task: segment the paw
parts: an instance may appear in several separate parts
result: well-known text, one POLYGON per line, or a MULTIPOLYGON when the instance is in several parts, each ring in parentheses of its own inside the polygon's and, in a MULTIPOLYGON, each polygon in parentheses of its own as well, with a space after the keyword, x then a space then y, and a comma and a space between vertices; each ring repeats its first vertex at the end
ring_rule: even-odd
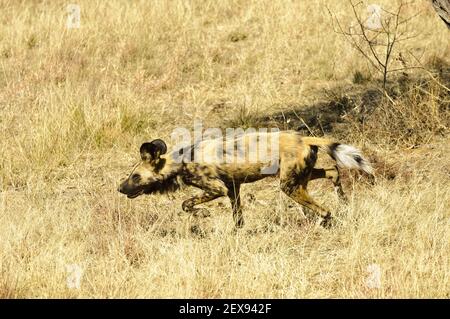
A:
POLYGON ((325 228, 328 229, 334 225, 335 224, 335 220, 334 217, 331 216, 331 213, 329 213, 324 217, 323 218, 320 224, 320 225, 325 228))
POLYGON ((254 194, 250 193, 246 195, 247 198, 246 199, 248 202, 253 203, 256 201, 256 198, 254 194))
POLYGON ((190 230, 191 234, 197 237, 201 238, 205 238, 207 234, 199 225, 192 225, 190 228, 190 230))

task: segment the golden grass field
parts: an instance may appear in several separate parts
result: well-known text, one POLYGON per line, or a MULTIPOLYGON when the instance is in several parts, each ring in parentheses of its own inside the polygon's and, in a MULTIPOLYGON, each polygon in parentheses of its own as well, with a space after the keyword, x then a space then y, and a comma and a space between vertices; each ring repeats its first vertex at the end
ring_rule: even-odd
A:
MULTIPOLYGON (((276 178, 243 185, 245 227, 234 235, 230 204, 226 198, 206 204, 213 216, 199 220, 181 212, 181 202, 198 190, 188 188, 171 195, 142 196, 131 201, 117 192, 117 185, 139 159, 138 149, 142 142, 161 137, 170 143, 170 134, 177 126, 192 129, 196 118, 206 127, 254 126, 275 125, 284 129, 297 120, 273 115, 301 112, 302 108, 332 102, 377 86, 379 78, 361 55, 333 30, 325 4, 348 25, 353 16, 346 0, 288 1, 277 0, 177 1, 73 0, 81 9, 80 29, 67 29, 66 1, 0 0, 0 227, 0 298, 194 298, 271 297, 286 298, 450 298, 450 177, 448 67, 450 62, 449 31, 426 0, 415 0, 406 8, 408 14, 420 13, 409 25, 421 34, 396 46, 396 52, 415 51, 428 70, 408 70, 410 79, 420 79, 426 84, 409 84, 392 102, 385 98, 362 123, 352 111, 325 134, 362 148, 375 163, 376 179, 374 186, 355 174, 345 174, 344 187, 351 200, 347 205, 340 204, 328 181, 311 182, 311 195, 337 213, 339 223, 329 230, 305 219, 301 209, 280 192, 276 178), (74 274, 72 266, 80 270, 79 288, 68 284, 74 274), (369 80, 355 84, 355 73, 363 74, 369 80)), ((376 1, 385 8, 394 8, 399 1, 376 1)), ((395 88, 398 75, 392 73, 390 85, 395 88)), ((310 129, 322 136, 321 124, 310 129)))

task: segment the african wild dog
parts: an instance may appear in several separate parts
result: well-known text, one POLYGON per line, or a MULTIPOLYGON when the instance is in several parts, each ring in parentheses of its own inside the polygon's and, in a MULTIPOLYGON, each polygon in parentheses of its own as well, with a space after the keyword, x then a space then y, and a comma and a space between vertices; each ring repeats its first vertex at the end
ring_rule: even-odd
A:
MULTIPOLYGON (((239 159, 237 154, 231 154, 232 161, 215 161, 210 159, 217 153, 217 146, 222 144, 224 139, 216 139, 204 140, 196 144, 167 153, 167 147, 163 140, 157 139, 149 143, 144 143, 140 148, 141 163, 137 164, 127 179, 120 184, 118 191, 126 195, 130 198, 134 198, 142 194, 163 193, 176 190, 182 183, 202 189, 204 193, 184 201, 181 206, 184 211, 198 215, 209 215, 207 210, 195 206, 223 196, 228 196, 232 205, 234 222, 237 228, 242 227, 244 222, 242 213, 240 197, 240 184, 253 182, 274 175, 279 176, 282 191, 295 201, 323 217, 321 224, 329 227, 332 216, 331 212, 317 204, 309 195, 307 191, 307 185, 309 181, 320 178, 326 178, 332 181, 339 197, 345 200, 345 196, 340 182, 338 167, 343 167, 360 170, 371 175, 372 169, 368 161, 362 157, 361 152, 352 146, 338 143, 328 139, 312 137, 304 137, 293 131, 266 133, 247 133, 234 138, 231 150, 247 145, 252 141, 265 139, 266 141, 277 142, 277 153, 268 151, 271 155, 263 159, 255 161, 250 161, 248 156, 239 159), (336 161, 337 166, 326 168, 315 168, 319 148, 325 151, 336 161), (276 169, 268 173, 263 170, 275 160, 276 164, 276 169), (191 156, 195 152, 201 152, 202 157, 193 161, 191 156), (190 160, 186 160, 188 154, 190 160)), ((230 155, 229 150, 225 150, 226 156, 230 155)), ((257 151, 249 149, 250 154, 257 151)), ((270 146, 275 144, 266 143, 270 146)))

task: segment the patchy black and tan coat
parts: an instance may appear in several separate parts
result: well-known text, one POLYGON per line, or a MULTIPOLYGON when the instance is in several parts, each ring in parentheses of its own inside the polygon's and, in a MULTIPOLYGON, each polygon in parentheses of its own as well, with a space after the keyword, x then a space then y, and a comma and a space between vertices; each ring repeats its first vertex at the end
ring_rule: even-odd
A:
POLYGON ((196 144, 167 153, 167 145, 160 139, 142 145, 140 149, 141 162, 137 164, 127 179, 120 184, 119 191, 130 198, 134 198, 142 194, 163 193, 176 190, 181 182, 187 185, 202 189, 204 193, 186 200, 182 203, 182 210, 197 215, 208 215, 207 210, 195 206, 227 195, 231 202, 236 227, 242 227, 244 222, 241 208, 240 191, 241 184, 253 182, 269 176, 279 175, 281 190, 298 203, 308 208, 322 217, 322 225, 329 225, 332 217, 331 212, 317 204, 307 192, 307 185, 309 181, 320 178, 327 178, 332 181, 340 198, 346 199, 340 183, 338 167, 343 167, 360 170, 372 175, 372 168, 357 149, 352 146, 338 143, 328 139, 302 136, 295 131, 265 133, 250 133, 237 136, 231 141, 236 152, 231 152, 224 147, 223 158, 217 160, 217 150, 222 148, 224 142, 222 138, 201 141, 196 144), (336 161, 337 166, 326 168, 315 168, 319 148, 325 151, 336 161), (258 152, 257 148, 249 147, 243 152, 239 152, 239 147, 245 147, 255 141, 265 140, 269 155, 260 158, 252 156, 254 152, 258 152), (270 149, 272 144, 277 146, 276 152, 270 149), (268 166, 272 168, 275 162, 275 169, 267 170, 268 166), (202 154, 198 158, 195 154, 202 154))

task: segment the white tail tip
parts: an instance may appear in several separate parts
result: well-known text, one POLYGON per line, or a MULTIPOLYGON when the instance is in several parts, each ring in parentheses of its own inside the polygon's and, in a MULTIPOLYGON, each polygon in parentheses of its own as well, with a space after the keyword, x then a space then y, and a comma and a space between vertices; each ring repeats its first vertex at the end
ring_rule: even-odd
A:
POLYGON ((360 151, 356 148, 350 145, 343 144, 339 144, 332 150, 333 154, 332 154, 337 163, 338 167, 343 167, 351 169, 361 170, 370 175, 373 175, 373 168, 369 162, 363 157, 360 151))

